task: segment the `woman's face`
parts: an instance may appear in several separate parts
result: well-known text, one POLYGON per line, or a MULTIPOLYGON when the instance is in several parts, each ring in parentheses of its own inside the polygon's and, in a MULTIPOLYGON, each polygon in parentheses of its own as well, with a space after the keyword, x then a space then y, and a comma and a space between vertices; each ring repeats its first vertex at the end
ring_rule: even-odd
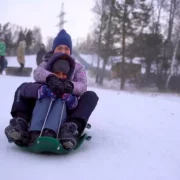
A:
POLYGON ((70 48, 68 46, 64 45, 60 45, 56 47, 54 51, 54 55, 56 53, 64 53, 68 55, 70 55, 71 51, 70 53, 70 48))

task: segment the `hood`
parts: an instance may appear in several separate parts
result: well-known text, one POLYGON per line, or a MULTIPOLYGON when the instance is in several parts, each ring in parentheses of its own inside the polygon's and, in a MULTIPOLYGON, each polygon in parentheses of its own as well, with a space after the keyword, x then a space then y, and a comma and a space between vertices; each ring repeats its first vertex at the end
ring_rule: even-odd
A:
POLYGON ((50 51, 46 53, 45 54, 43 58, 43 61, 48 62, 48 61, 53 54, 53 51, 50 51))
POLYGON ((60 59, 66 59, 70 64, 70 71, 68 75, 68 79, 70 80, 72 76, 75 66, 75 62, 73 58, 70 56, 66 54, 62 53, 57 53, 53 54, 52 52, 48 52, 44 57, 44 59, 47 63, 47 67, 46 69, 51 72, 52 72, 52 67, 55 62, 60 59))

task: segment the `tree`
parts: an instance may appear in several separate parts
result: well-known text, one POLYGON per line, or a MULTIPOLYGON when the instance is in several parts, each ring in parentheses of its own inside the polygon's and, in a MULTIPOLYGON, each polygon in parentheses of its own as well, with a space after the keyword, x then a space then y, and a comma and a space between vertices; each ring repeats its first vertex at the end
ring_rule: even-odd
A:
POLYGON ((167 64, 168 62, 168 60, 172 60, 173 52, 174 44, 173 46, 172 38, 174 27, 174 21, 176 20, 177 16, 178 9, 180 8, 180 1, 178 0, 170 0, 169 2, 168 0, 167 6, 165 8, 166 11, 169 12, 168 25, 167 33, 167 37, 165 42, 164 51, 164 58, 165 56, 163 64, 167 64))
POLYGON ((118 29, 120 42, 122 51, 120 53, 122 56, 122 63, 120 73, 121 71, 121 84, 120 89, 124 89, 125 82, 125 78, 126 79, 124 70, 125 66, 126 49, 127 43, 132 41, 134 36, 139 33, 142 34, 144 29, 149 22, 150 16, 150 12, 151 10, 150 5, 143 0, 125 0, 122 2, 116 1, 114 8, 115 15, 116 17, 116 21, 118 29))
POLYGON ((96 16, 96 19, 98 19, 94 28, 94 32, 95 36, 94 41, 94 47, 97 49, 96 52, 98 56, 98 66, 96 76, 96 82, 102 85, 103 83, 105 69, 108 62, 110 56, 115 55, 114 52, 115 45, 117 37, 116 36, 116 25, 114 21, 113 22, 114 16, 113 10, 114 2, 116 1, 112 0, 111 1, 105 0, 97 0, 96 3, 96 4, 93 10, 96 16), (99 67, 99 62, 100 56, 102 60, 103 58, 103 66, 101 70, 99 67))
POLYGON ((32 51, 33 53, 37 53, 40 47, 40 45, 42 42, 42 38, 41 29, 38 27, 34 27, 34 29, 32 31, 33 36, 32 51))
POLYGON ((146 74, 148 78, 151 69, 151 65, 156 58, 156 57, 160 55, 162 47, 163 41, 163 36, 160 34, 148 33, 144 33, 135 37, 132 44, 131 43, 130 47, 133 51, 132 52, 134 56, 139 57, 143 57, 145 59, 145 63, 147 67, 146 70, 146 74))
POLYGON ((48 37, 46 48, 49 52, 50 50, 51 52, 53 43, 54 38, 52 37, 48 37))
POLYGON ((17 43, 17 47, 19 43, 19 42, 25 40, 26 38, 26 36, 23 29, 21 28, 20 32, 19 33, 19 37, 17 43))
POLYGON ((27 45, 26 50, 27 54, 31 54, 32 52, 31 53, 31 48, 33 41, 33 34, 32 30, 29 29, 25 35, 26 47, 27 45))
POLYGON ((17 45, 17 42, 19 38, 19 33, 21 29, 20 26, 14 25, 8 22, 8 23, 3 24, 5 25, 0 25, 0 37, 3 37, 4 40, 6 45, 6 53, 7 55, 11 55, 15 54, 17 45))
POLYGON ((80 52, 86 54, 91 54, 93 49, 93 41, 94 41, 91 35, 90 36, 90 32, 87 36, 87 38, 83 41, 78 43, 77 48, 79 51, 80 52))
POLYGON ((96 83, 100 83, 100 53, 102 45, 102 41, 103 31, 105 29, 106 25, 106 18, 105 7, 106 5, 104 0, 97 0, 95 3, 95 5, 93 9, 93 11, 96 15, 96 19, 98 20, 95 27, 94 32, 94 39, 93 43, 94 49, 96 49, 95 51, 98 56, 97 62, 96 77, 95 81, 96 83))
POLYGON ((168 90, 169 86, 169 83, 172 76, 175 75, 175 71, 176 69, 175 67, 177 63, 177 57, 180 39, 180 24, 179 26, 180 20, 179 22, 180 15, 180 11, 179 9, 180 5, 180 1, 176 0, 175 0, 171 2, 171 4, 170 8, 172 12, 171 11, 171 16, 169 17, 169 27, 172 27, 170 28, 169 29, 168 34, 168 38, 171 38, 173 33, 173 29, 174 31, 175 41, 174 45, 174 49, 172 55, 171 63, 170 67, 169 72, 166 83, 166 87, 168 90), (175 21, 175 19, 177 24, 171 24, 175 21), (171 19, 172 22, 170 22, 171 19))

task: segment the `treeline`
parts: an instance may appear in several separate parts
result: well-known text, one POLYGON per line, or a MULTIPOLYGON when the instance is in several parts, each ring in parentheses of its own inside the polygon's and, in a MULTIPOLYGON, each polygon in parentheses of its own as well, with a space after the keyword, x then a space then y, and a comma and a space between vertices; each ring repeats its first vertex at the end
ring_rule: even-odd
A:
POLYGON ((94 26, 94 30, 90 32, 86 40, 78 44, 78 48, 81 53, 96 53, 103 61, 103 65, 102 69, 97 68, 97 75, 96 82, 102 85, 106 66, 109 62, 110 57, 115 56, 119 56, 121 61, 120 71, 121 85, 120 89, 123 89, 127 78, 126 75, 126 59, 132 59, 139 57, 140 59, 140 63, 145 67, 146 71, 144 77, 144 82, 155 82, 160 89, 164 89, 168 88, 170 80, 174 77, 179 76, 180 50, 180 0, 104 0, 97 0, 93 9, 95 17, 94 26))
POLYGON ((9 23, 1 24, 0 25, 0 39, 3 39, 6 45, 6 55, 16 55, 16 50, 18 46, 19 42, 24 40, 26 43, 26 54, 36 54, 39 49, 39 47, 42 42, 42 37, 40 28, 36 27, 32 29, 22 28, 21 26, 12 24, 8 22, 9 23))

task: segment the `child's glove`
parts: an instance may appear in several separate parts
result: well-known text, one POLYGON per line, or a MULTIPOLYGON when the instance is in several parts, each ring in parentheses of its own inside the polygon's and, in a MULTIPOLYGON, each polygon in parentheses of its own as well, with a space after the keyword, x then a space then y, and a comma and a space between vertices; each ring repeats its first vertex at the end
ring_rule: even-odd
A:
POLYGON ((38 99, 42 99, 48 97, 54 99, 56 98, 56 95, 53 93, 52 92, 47 86, 48 85, 42 85, 38 90, 38 99))
POLYGON ((68 109, 72 109, 76 107, 78 103, 78 101, 77 97, 72 95, 73 94, 65 93, 64 93, 61 98, 62 100, 62 101, 66 102, 66 105, 68 109))

